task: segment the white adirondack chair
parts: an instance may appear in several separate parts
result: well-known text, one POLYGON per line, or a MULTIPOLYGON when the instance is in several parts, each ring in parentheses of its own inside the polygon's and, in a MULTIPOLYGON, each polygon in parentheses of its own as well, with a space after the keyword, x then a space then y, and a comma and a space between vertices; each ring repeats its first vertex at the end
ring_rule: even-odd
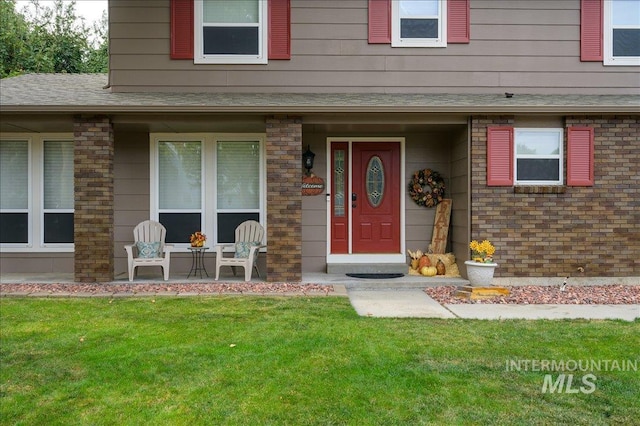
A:
POLYGON ((174 246, 165 244, 166 230, 164 226, 158 222, 150 220, 139 223, 133 230, 135 244, 124 246, 128 256, 128 265, 129 281, 132 281, 135 274, 135 268, 141 266, 161 266, 163 271, 165 281, 169 279, 170 261, 170 252, 174 246))
POLYGON ((245 281, 250 281, 254 267, 259 277, 260 275, 257 264, 258 252, 262 248, 267 246, 263 244, 265 229, 256 221, 249 220, 242 223, 235 229, 235 243, 223 244, 216 245, 216 275, 215 280, 219 280, 220 268, 223 266, 231 266, 234 276, 237 274, 235 268, 239 266, 244 268, 245 276, 245 281), (225 248, 234 248, 234 257, 224 257, 224 252, 225 248))

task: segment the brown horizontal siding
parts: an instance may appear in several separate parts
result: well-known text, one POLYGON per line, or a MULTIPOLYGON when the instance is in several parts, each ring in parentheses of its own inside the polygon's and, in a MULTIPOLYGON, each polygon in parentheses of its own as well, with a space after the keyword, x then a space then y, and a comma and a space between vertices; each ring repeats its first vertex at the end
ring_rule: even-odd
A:
MULTIPOLYGON (((579 27, 565 24, 564 25, 522 24, 503 24, 493 23, 480 25, 473 24, 471 28, 472 39, 477 40, 492 40, 498 43, 503 40, 517 40, 534 41, 542 40, 565 41, 576 40, 579 34, 579 27)), ((501 51, 499 45, 496 45, 496 54, 501 51)))
MULTIPOLYGON (((436 59, 443 60, 446 65, 447 57, 467 56, 468 60, 465 66, 473 68, 477 57, 486 57, 490 59, 505 57, 532 56, 541 57, 572 56, 579 57, 579 40, 566 41, 528 40, 483 40, 473 39, 470 44, 459 44, 451 45, 446 48, 429 49, 415 48, 392 48, 386 45, 363 44, 362 42, 353 40, 342 40, 334 43, 334 49, 344 55, 379 55, 383 48, 384 57, 425 57, 432 61, 436 59)), ((303 55, 313 51, 316 41, 296 41, 300 47, 299 51, 303 55)))
MULTIPOLYGON (((125 39, 152 39, 156 38, 156 35, 165 33, 168 28, 168 22, 145 22, 117 23, 111 23, 110 30, 113 38, 117 38, 119 34, 126 34, 125 39)), ((160 38, 168 38, 168 33, 160 38)))
POLYGON ((316 24, 319 22, 331 22, 334 24, 361 24, 367 20, 367 10, 360 7, 348 8, 344 6, 340 7, 341 13, 336 16, 335 9, 327 8, 298 8, 292 9, 292 22, 299 24, 316 24))
MULTIPOLYGON (((477 7, 477 3, 472 0, 471 4, 472 12, 473 25, 493 25, 497 23, 509 23, 512 25, 530 25, 536 22, 543 23, 546 25, 567 25, 567 23, 575 21, 579 16, 579 11, 573 8, 567 10, 549 9, 532 9, 514 8, 515 5, 509 4, 510 9, 493 9, 487 8, 481 9, 477 7)), ((522 2, 535 4, 540 2, 528 2, 522 2)), ((567 5, 572 6, 572 2, 569 1, 567 5)), ((564 0, 557 3, 566 2, 564 0)))
POLYGON ((575 10, 577 1, 565 0, 500 0, 472 0, 471 9, 486 9, 499 11, 507 9, 522 10, 534 10, 538 9, 551 10, 575 10))
POLYGON ((173 92, 198 90, 204 92, 293 92, 359 93, 366 92, 404 93, 490 93, 508 91, 545 94, 562 93, 601 94, 624 94, 639 88, 638 67, 605 67, 599 62, 580 62, 580 0, 531 0, 527 1, 471 0, 471 42, 467 44, 451 44, 445 48, 394 48, 385 44, 368 44, 367 39, 367 0, 329 1, 291 0, 291 60, 271 61, 266 65, 195 65, 191 60, 170 60, 169 0, 135 1, 114 0, 110 2, 111 85, 114 91, 162 91, 173 92))

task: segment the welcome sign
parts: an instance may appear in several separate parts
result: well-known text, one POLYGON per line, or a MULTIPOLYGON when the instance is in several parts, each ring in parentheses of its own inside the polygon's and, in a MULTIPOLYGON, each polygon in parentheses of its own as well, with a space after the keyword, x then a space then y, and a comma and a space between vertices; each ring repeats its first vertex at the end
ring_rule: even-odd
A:
POLYGON ((324 192, 325 184, 323 179, 315 175, 312 174, 308 176, 303 176, 302 183, 302 196, 310 196, 322 194, 324 192))

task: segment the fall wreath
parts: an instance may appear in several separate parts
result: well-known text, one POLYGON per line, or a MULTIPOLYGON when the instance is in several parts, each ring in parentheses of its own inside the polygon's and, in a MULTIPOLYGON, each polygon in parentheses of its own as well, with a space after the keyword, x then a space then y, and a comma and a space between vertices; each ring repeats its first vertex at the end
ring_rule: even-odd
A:
POLYGON ((409 193, 414 202, 420 206, 429 207, 434 207, 444 198, 445 190, 445 185, 444 180, 439 173, 430 169, 423 169, 415 172, 408 186, 409 193))

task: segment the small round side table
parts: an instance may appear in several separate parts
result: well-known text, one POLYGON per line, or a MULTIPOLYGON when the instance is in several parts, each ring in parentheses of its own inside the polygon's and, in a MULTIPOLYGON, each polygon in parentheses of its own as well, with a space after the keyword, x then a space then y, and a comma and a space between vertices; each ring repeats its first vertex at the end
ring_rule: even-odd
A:
POLYGON ((203 270, 208 278, 209 277, 204 264, 204 256, 205 252, 210 247, 188 247, 192 254, 192 263, 190 271, 187 278, 188 278, 193 274, 194 278, 199 271, 201 279, 203 270))

